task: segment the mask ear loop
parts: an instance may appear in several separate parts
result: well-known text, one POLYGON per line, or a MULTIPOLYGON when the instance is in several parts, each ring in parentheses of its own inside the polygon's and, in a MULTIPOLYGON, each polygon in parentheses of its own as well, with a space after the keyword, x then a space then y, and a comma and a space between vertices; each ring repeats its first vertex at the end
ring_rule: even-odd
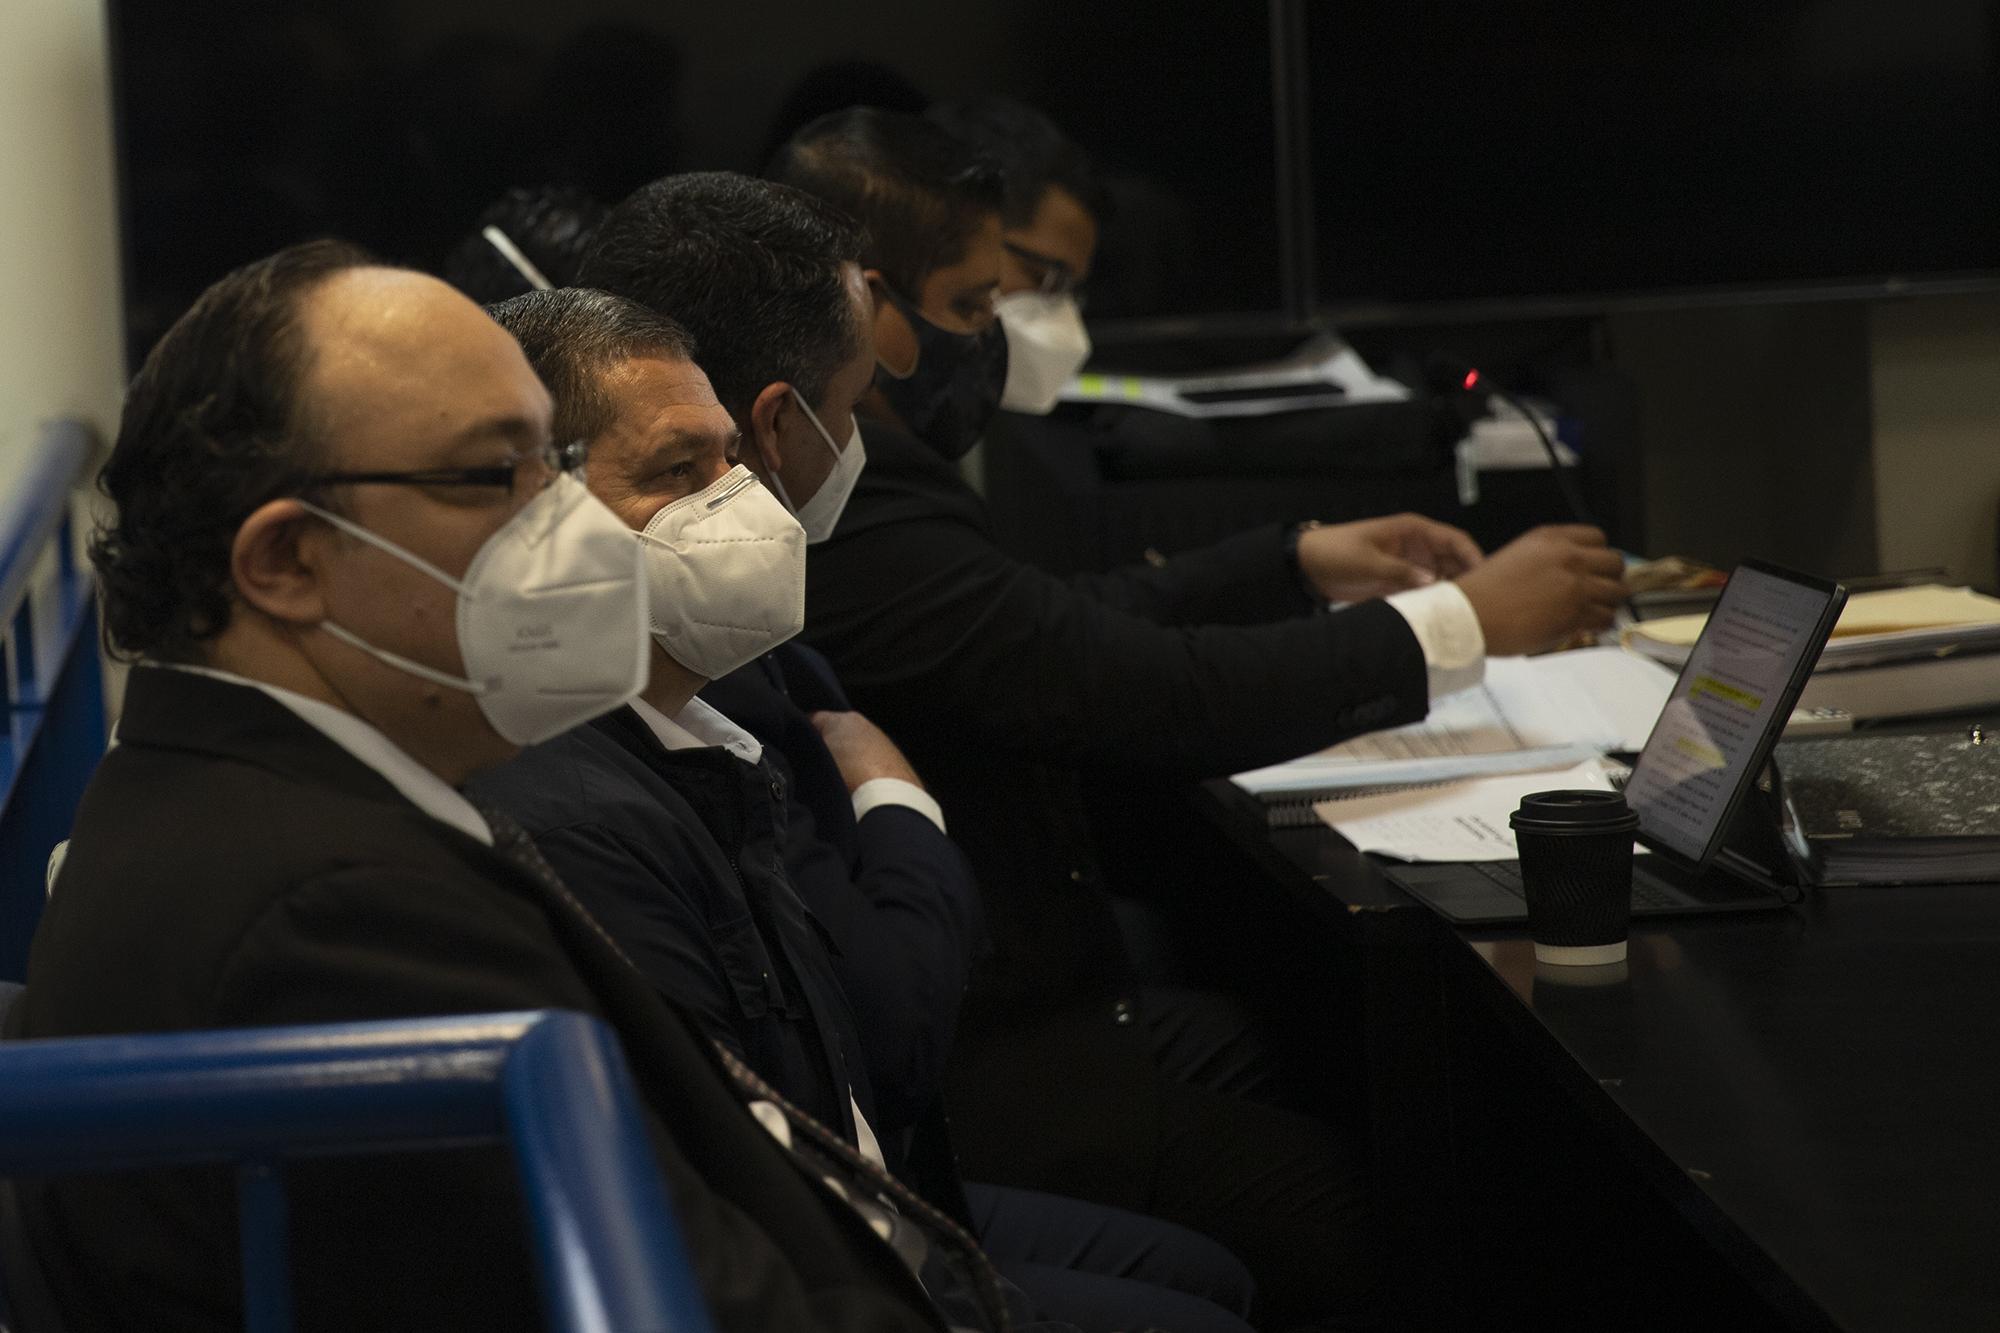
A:
MULTIPOLYGON (((795 387, 787 386, 789 395, 802 411, 820 437, 833 454, 837 467, 842 452, 804 397, 795 387)), ((800 510, 790 499, 780 477, 774 471, 768 481, 770 487, 794 518, 799 518, 800 510)))
MULTIPOLYGON (((322 619, 315 627, 342 642, 419 678, 476 696, 492 692, 498 683, 491 680, 482 682, 454 676, 367 642, 358 635, 329 619, 322 619)), ((309 501, 297 499, 302 508, 359 540, 371 545, 429 575, 451 589, 463 603, 467 598, 466 585, 417 555, 349 520, 309 501)))
POLYGON ((912 339, 918 346, 917 355, 907 370, 899 373, 877 357, 877 368, 894 380, 906 380, 915 375, 921 360, 921 332, 918 322, 922 317, 909 302, 891 287, 886 279, 878 274, 868 279, 869 283, 879 289, 883 296, 904 320, 910 331, 912 339))
POLYGON ((794 388, 789 391, 793 399, 804 413, 828 448, 833 454, 837 463, 842 454, 842 450, 802 395, 794 388))
POLYGON ((534 290, 543 291, 553 290, 553 285, 530 259, 521 251, 504 231, 494 224, 482 228, 481 234, 531 286, 534 290))
POLYGON ((367 642, 346 628, 330 620, 323 620, 316 627, 337 639, 388 664, 419 678, 475 696, 491 693, 497 685, 496 681, 475 681, 454 676, 367 642))
POLYGON ((353 537, 371 545, 429 575, 462 597, 468 596, 464 581, 447 574, 436 566, 402 547, 358 524, 300 497, 296 502, 304 509, 353 537))
MULTIPOLYGON (((799 514, 799 507, 791 501, 788 492, 775 469, 765 482, 790 514, 797 520, 799 514)), ((808 417, 817 429, 818 423, 802 396, 794 389, 787 385, 787 392, 794 401, 805 410, 808 417)))
POLYGON ((778 475, 774 472, 768 479, 768 485, 775 495, 794 519, 798 518, 799 509, 790 499, 787 491, 778 475))

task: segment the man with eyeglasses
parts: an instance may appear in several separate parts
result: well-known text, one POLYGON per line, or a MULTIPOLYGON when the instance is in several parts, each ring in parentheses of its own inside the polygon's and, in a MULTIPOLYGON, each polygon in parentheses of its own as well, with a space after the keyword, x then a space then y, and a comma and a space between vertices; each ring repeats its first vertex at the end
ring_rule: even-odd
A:
POLYGON ((993 158, 1001 167, 1001 270, 994 308, 1006 332, 1010 357, 1000 405, 1006 410, 1043 415, 1054 408, 1058 393, 1086 362, 1092 347, 1082 321, 1082 306, 1095 259, 1105 201, 1087 155, 1044 115, 1022 103, 998 96, 932 105, 924 117, 993 158))
MULTIPOLYGON (((996 543, 986 508, 956 467, 1006 398, 1014 337, 993 309, 1008 266, 1004 179, 988 157, 926 119, 857 108, 806 125, 777 156, 769 174, 845 210, 866 228, 878 375, 861 408, 871 458, 838 525, 808 566, 807 639, 829 657, 858 706, 898 740, 943 803, 978 876, 996 949, 968 995, 952 1088, 962 1160, 977 1177, 1060 1190, 1198 1227, 1242 1257, 1259 1283, 1262 1319, 1365 1328, 1378 1316, 1373 1244, 1355 1145, 1324 1120, 1261 1102, 1240 1074, 1254 1034, 1207 1032, 1228 1007, 1140 984, 1083 798, 1086 775, 1160 784, 1224 776, 1424 716, 1432 697, 1477 682, 1487 652, 1536 652, 1611 618, 1622 564, 1594 529, 1540 529, 1486 558, 1462 531, 1413 515, 1285 530, 1274 524, 1166 561, 1063 581, 1012 557, 996 543)), ((1222 895, 1184 865, 1170 865, 1148 889, 1165 900, 1220 901, 1222 895)))
MULTIPOLYGON (((457 790, 471 774, 627 702, 647 678, 647 601, 634 534, 570 472, 579 454, 551 445, 551 400, 512 339, 466 299, 432 277, 378 266, 350 246, 318 241, 244 267, 212 286, 153 350, 134 382, 102 483, 117 512, 92 543, 110 646, 134 661, 119 736, 88 789, 5 1032, 12 1037, 61 1037, 560 1008, 601 1016, 618 1034, 647 1107, 650 1136, 714 1321, 723 1329, 998 1329, 1008 1321, 999 1287, 977 1246, 708 1041, 655 990, 510 822, 457 790)), ((292 1285, 300 1329, 525 1329, 541 1326, 518 1189, 504 1147, 287 1165, 292 1285)), ((237 1218, 227 1169, 63 1179, 24 1192, 35 1255, 71 1328, 225 1329, 242 1325, 237 1218)))

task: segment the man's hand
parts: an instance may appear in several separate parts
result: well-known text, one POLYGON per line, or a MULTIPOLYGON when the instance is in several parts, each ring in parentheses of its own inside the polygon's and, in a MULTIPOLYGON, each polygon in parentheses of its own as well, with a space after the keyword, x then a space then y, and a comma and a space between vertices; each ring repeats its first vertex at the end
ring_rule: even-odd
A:
POLYGON ((891 739, 863 715, 849 711, 816 711, 809 717, 833 756, 850 794, 870 779, 897 778, 922 788, 922 783, 914 769, 891 739))
POLYGON ((1456 577, 1480 564, 1481 552, 1468 533, 1410 512, 1387 517, 1312 528, 1301 533, 1298 545, 1299 572, 1329 602, 1355 602, 1456 577))
POLYGON ((1620 555, 1608 548, 1603 532, 1584 524, 1535 528, 1499 550, 1456 580, 1478 617, 1489 655, 1502 656, 1539 652, 1560 646, 1581 631, 1607 628, 1625 594, 1620 555))

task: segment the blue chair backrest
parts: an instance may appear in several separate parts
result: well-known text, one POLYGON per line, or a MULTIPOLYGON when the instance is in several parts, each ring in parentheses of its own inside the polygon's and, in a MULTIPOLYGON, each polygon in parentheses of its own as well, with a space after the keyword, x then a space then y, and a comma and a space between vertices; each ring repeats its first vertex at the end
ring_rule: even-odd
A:
POLYGON ((630 1077, 615 1040, 602 1022, 572 1013, 536 1012, 312 1027, 0 1043, 0 1176, 45 1175, 168 1165, 229 1164, 237 1167, 243 1245, 246 1325, 255 1333, 292 1327, 281 1165, 294 1155, 400 1150, 426 1143, 502 1142, 510 1147, 521 1181, 550 1330, 644 1330, 648 1333, 707 1333, 711 1326, 648 1142, 630 1077))
POLYGON ((0 978, 23 978, 28 945, 44 902, 44 869, 52 847, 68 835, 80 796, 106 747, 106 726, 93 580, 79 557, 71 496, 92 456, 94 440, 87 428, 72 421, 48 425, 37 437, 24 470, 0 495, 0 681, 0 868, 0 978))

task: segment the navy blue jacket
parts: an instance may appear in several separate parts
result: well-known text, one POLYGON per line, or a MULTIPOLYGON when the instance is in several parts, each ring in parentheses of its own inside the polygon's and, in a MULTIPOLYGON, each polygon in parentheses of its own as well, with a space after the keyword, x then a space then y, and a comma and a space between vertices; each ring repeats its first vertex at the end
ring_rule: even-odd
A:
POLYGON ((923 815, 901 806, 877 806, 857 823, 845 782, 808 713, 851 707, 825 659, 805 645, 787 644, 704 689, 703 698, 765 745, 765 756, 792 796, 785 862, 792 884, 836 944, 833 965, 863 1034, 863 1056, 884 1132, 894 1133, 914 1123, 938 1094, 973 959, 984 940, 978 892, 968 864, 954 843, 923 815))
POLYGON ((624 708, 536 747, 473 779, 468 793, 508 813, 524 826, 550 864, 661 993, 803 1109, 854 1137, 849 1091, 873 1124, 878 1123, 854 1016, 833 969, 831 939, 791 887, 784 862, 793 819, 784 779, 766 763, 751 765, 718 748, 668 751, 632 709, 624 708))

